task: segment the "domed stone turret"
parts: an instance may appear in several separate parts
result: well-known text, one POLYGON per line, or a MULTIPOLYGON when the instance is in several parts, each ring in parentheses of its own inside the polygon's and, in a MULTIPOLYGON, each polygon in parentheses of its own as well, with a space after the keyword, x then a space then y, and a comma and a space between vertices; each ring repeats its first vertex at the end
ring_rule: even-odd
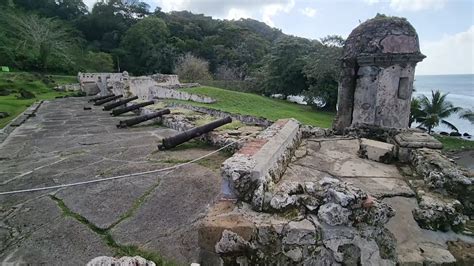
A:
POLYGON ((416 63, 422 61, 425 56, 420 52, 418 36, 414 28, 406 19, 381 15, 375 17, 361 24, 352 31, 345 43, 342 60, 343 68, 339 84, 338 113, 334 125, 335 131, 340 131, 347 127, 365 124, 394 128, 407 128, 410 111, 410 104, 416 63))

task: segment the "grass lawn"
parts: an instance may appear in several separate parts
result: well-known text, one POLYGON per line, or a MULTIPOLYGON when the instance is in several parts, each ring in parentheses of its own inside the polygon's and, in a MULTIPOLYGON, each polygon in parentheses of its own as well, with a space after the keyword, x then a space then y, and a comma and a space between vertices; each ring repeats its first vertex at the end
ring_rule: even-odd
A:
POLYGON ((294 118, 305 124, 327 128, 331 127, 334 116, 334 113, 315 111, 311 107, 288 102, 287 101, 270 98, 254 94, 227 90, 211 87, 199 87, 186 89, 185 91, 196 94, 210 96, 218 101, 212 104, 197 103, 189 101, 181 101, 169 100, 182 103, 216 109, 223 111, 245 115, 259 116, 274 121, 281 118, 294 118))
POLYGON ((468 150, 474 149, 474 141, 467 140, 456 137, 447 136, 435 135, 435 138, 439 140, 439 141, 443 143, 443 150, 449 151, 453 151, 468 150))
POLYGON ((58 85, 78 82, 76 76, 51 75, 53 82, 46 81, 38 74, 22 72, 0 72, 0 89, 6 89, 12 91, 11 95, 4 96, 0 96, 0 112, 8 112, 11 116, 1 119, 0 120, 0 128, 2 128, 34 102, 41 100, 52 99, 58 96, 63 96, 69 94, 65 92, 58 92, 51 89, 57 85, 58 85), (19 91, 21 89, 25 89, 35 94, 36 98, 32 99, 18 99, 19 91))

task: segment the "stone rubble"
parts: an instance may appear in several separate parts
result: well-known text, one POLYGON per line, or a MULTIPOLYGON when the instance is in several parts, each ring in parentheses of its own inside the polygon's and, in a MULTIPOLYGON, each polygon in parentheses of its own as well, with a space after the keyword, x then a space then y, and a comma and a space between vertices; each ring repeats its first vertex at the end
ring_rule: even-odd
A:
POLYGON ((117 266, 157 266, 154 262, 147 260, 139 256, 129 257, 127 256, 119 258, 109 257, 105 256, 101 256, 93 259, 86 264, 86 266, 112 266, 110 265, 117 266))
MULTIPOLYGON (((241 208, 237 205, 231 213, 238 213, 243 216, 252 224, 253 237, 244 239, 235 232, 231 234, 232 228, 223 230, 213 252, 225 263, 235 263, 238 259, 248 264, 294 264, 303 265, 345 263, 350 259, 359 262, 363 265, 370 264, 374 265, 379 264, 395 265, 396 259, 395 244, 392 234, 382 227, 394 214, 393 210, 386 204, 370 197, 363 191, 337 179, 328 177, 318 182, 285 182, 279 187, 278 191, 270 201, 271 210, 267 210, 263 213, 253 211, 244 204, 241 208), (294 214, 296 218, 282 218, 294 214), (307 208, 308 202, 312 202, 312 208, 307 208), (353 255, 352 250, 361 250, 353 255), (274 212, 281 214, 267 214, 274 212), (293 210, 298 210, 297 214, 293 210)), ((227 215, 221 213, 215 217, 211 216, 212 225, 227 215)))
POLYGON ((462 212, 463 207, 458 200, 453 200, 449 202, 437 198, 433 195, 422 195, 418 207, 413 210, 413 216, 421 228, 432 230, 436 230, 447 231, 451 229, 454 231, 461 231, 463 228, 467 218, 462 212))
MULTIPOLYGON (((426 148, 423 148, 412 151, 411 163, 418 174, 423 177, 424 185, 429 189, 446 197, 452 197, 458 200, 462 205, 462 213, 468 216, 474 215, 474 177, 469 177, 466 171, 461 169, 446 157, 442 155, 440 151, 426 148)), ((429 209, 436 209, 435 205, 429 209)), ((425 206, 432 201, 428 201, 425 206)))

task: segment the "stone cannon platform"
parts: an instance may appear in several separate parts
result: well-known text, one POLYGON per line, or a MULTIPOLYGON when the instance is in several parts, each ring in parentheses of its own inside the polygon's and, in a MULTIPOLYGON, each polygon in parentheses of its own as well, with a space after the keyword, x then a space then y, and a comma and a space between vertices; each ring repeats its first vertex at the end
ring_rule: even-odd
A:
MULTIPOLYGON (((130 256, 147 254, 168 261, 186 264, 198 261, 197 238, 197 225, 220 191, 220 177, 218 167, 227 157, 219 153, 199 163, 193 163, 173 171, 145 175, 88 185, 47 191, 0 196, 0 264, 7 263, 57 265, 84 265, 96 256, 130 256)), ((194 159, 217 149, 198 142, 168 151, 156 151, 162 138, 176 134, 176 130, 154 125, 117 130, 116 125, 120 119, 112 117, 100 107, 84 110, 85 105, 90 106, 85 98, 67 98, 44 102, 38 109, 35 116, 31 117, 13 131, 0 146, 0 191, 5 191, 63 184, 151 170, 167 167, 194 159)))

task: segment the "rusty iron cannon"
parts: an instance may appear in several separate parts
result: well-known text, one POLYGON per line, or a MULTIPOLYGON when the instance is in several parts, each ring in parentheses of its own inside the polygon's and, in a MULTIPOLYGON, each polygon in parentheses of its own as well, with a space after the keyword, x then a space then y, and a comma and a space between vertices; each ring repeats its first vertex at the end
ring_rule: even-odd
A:
POLYGON ((164 109, 153 113, 147 114, 137 117, 125 120, 120 121, 118 125, 117 124, 117 128, 124 128, 132 126, 146 121, 154 118, 161 117, 166 114, 170 114, 170 110, 168 109, 164 109))
POLYGON ((110 95, 100 96, 89 99, 89 102, 96 102, 96 101, 105 99, 111 97, 115 96, 115 94, 108 94, 110 95))
POLYGON ((134 96, 134 97, 127 98, 116 102, 105 105, 103 108, 104 111, 108 111, 125 104, 131 101, 138 99, 138 96, 134 96))
POLYGON ((110 97, 100 100, 97 101, 93 104, 97 106, 120 98, 124 96, 122 95, 119 95, 110 97))
POLYGON ((158 145, 159 150, 170 149, 190 140, 194 138, 198 137, 215 129, 221 126, 233 122, 230 116, 223 118, 204 125, 196 127, 173 136, 166 138, 162 139, 162 144, 158 145))
POLYGON ((145 102, 129 106, 123 108, 117 109, 112 110, 112 111, 111 115, 116 116, 120 115, 127 112, 132 111, 139 108, 154 104, 154 101, 148 101, 146 102, 145 102))

